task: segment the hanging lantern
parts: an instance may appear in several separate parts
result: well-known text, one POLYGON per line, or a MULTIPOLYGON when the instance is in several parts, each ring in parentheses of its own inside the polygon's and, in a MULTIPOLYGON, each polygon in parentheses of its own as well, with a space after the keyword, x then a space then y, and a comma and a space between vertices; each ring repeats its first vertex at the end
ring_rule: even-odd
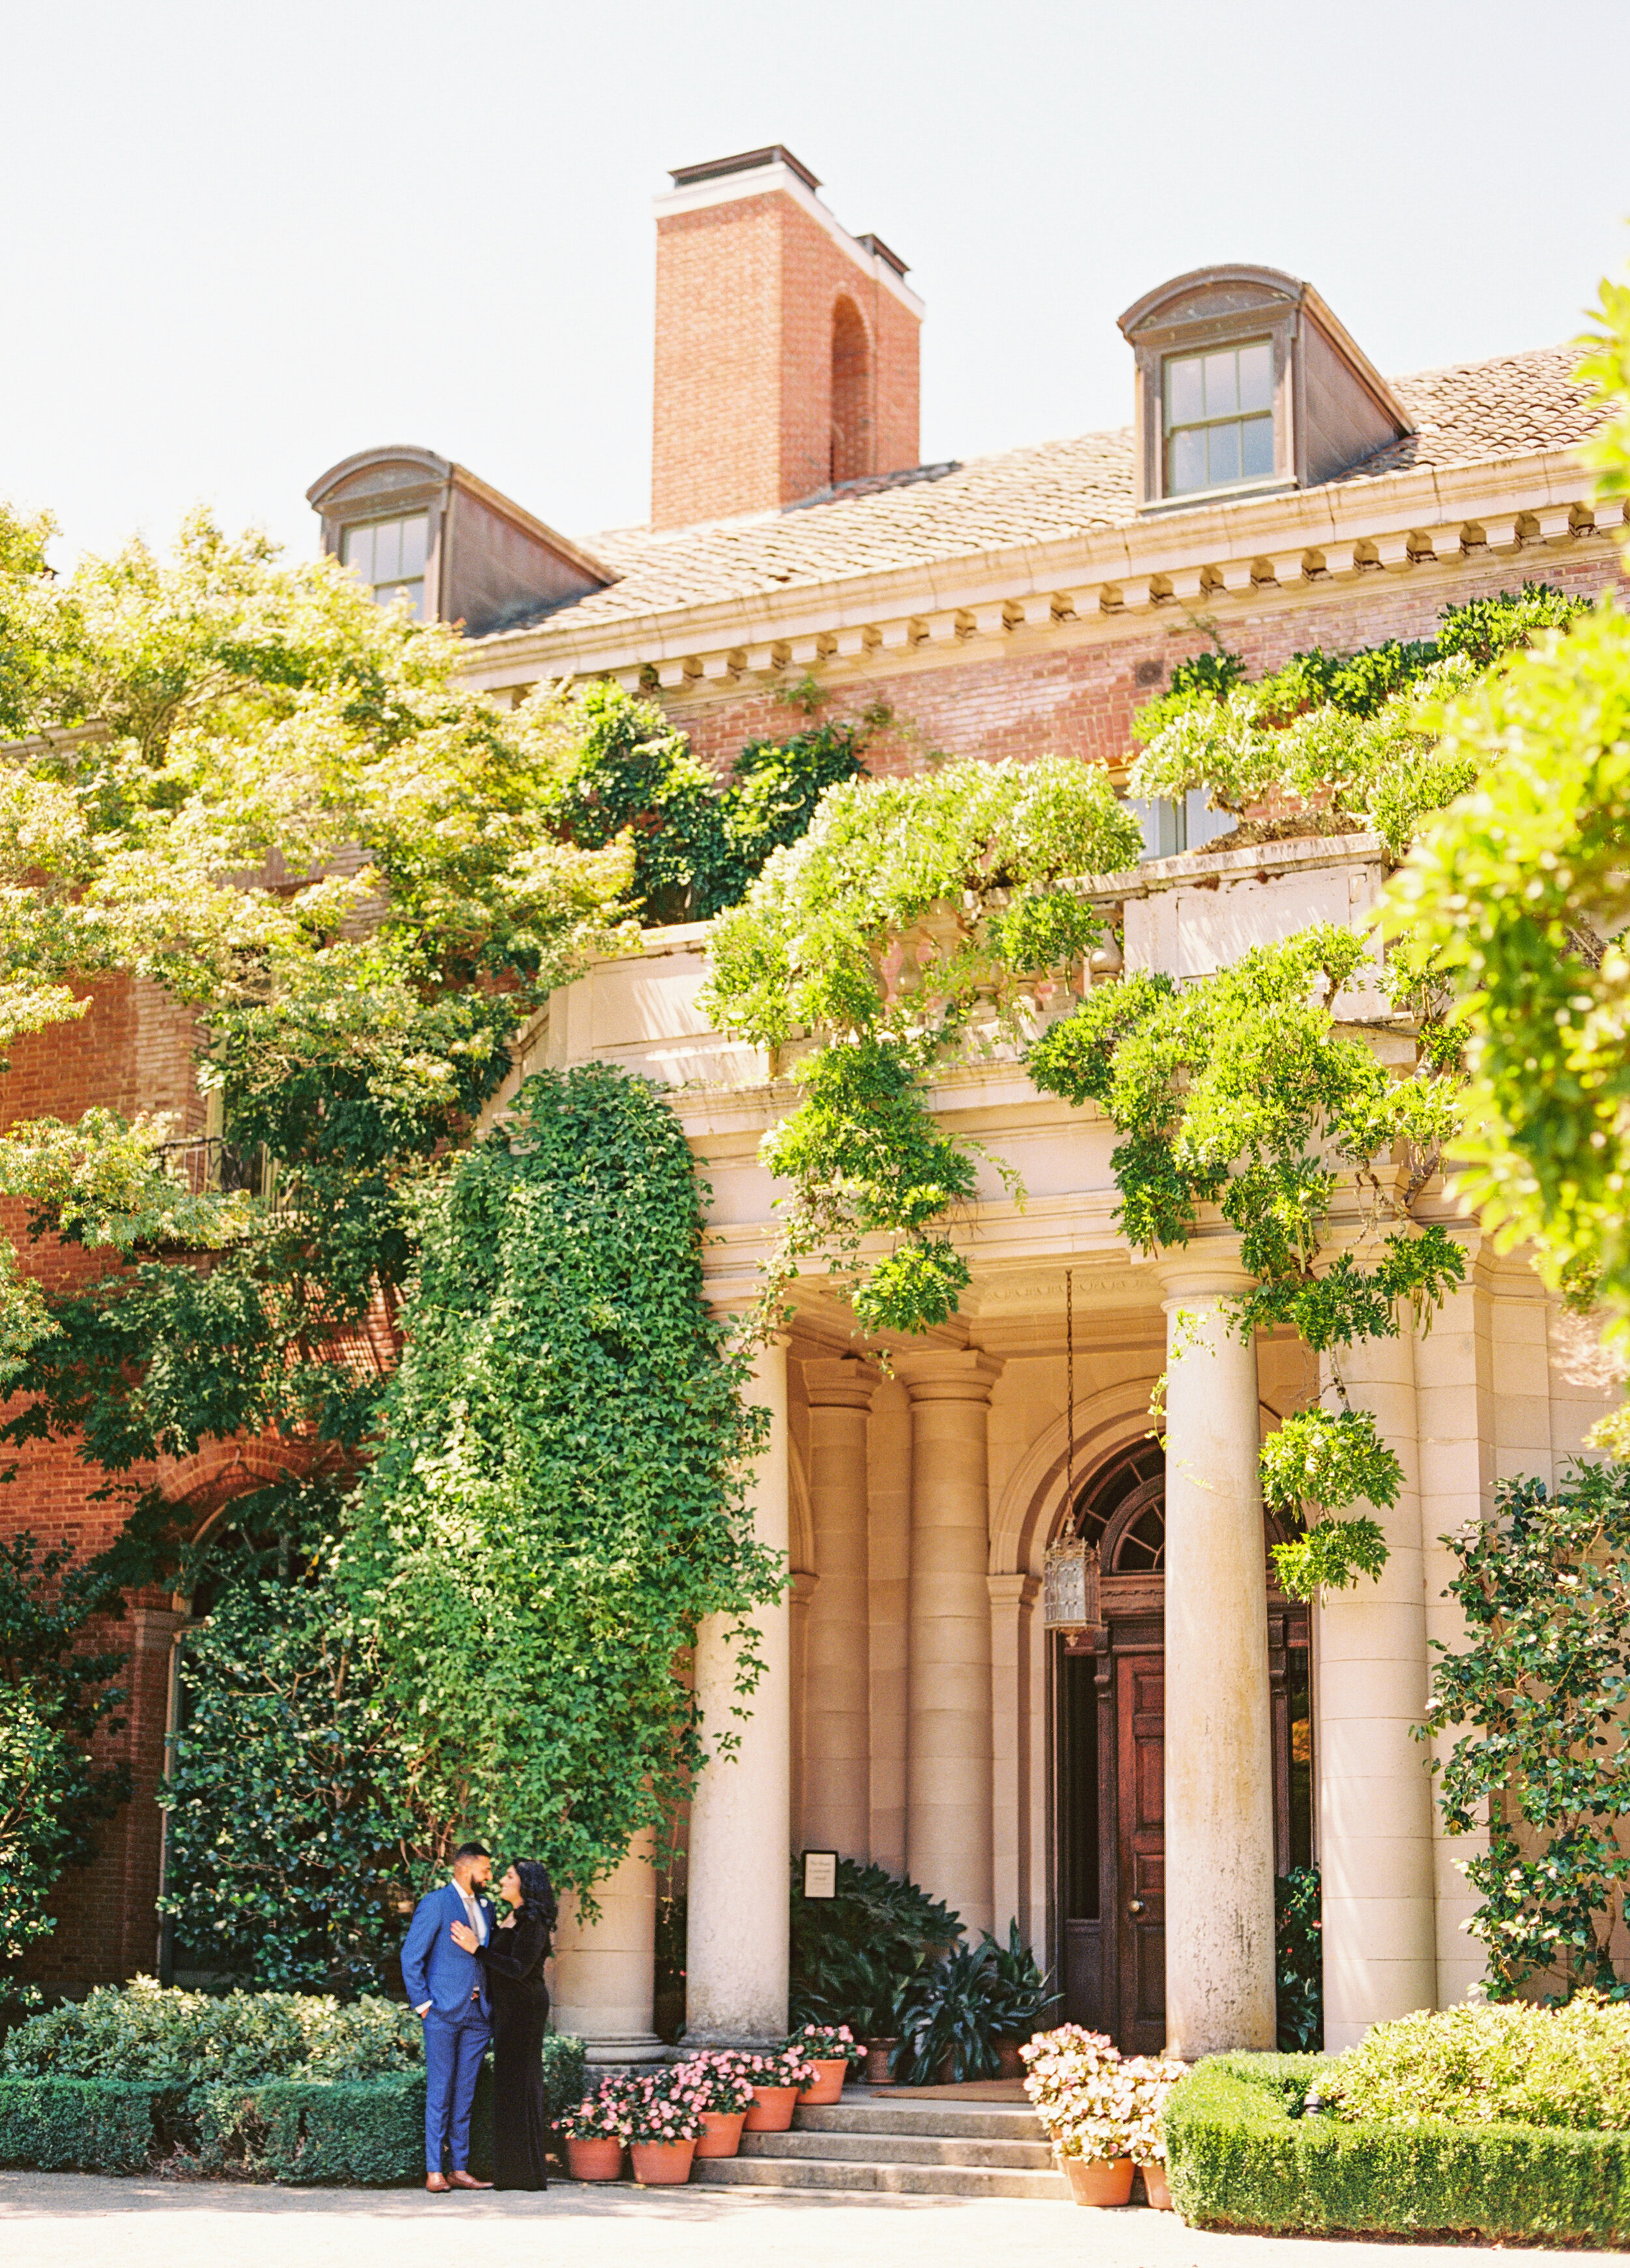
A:
POLYGON ((1078 1633, 1098 1626, 1099 1553, 1077 1535, 1066 1535, 1047 1549, 1044 1568, 1043 1616, 1044 1628, 1066 1634, 1078 1633))
POLYGON ((1074 1403, 1073 1270, 1066 1269, 1066 1526, 1059 1538, 1047 1548, 1044 1562, 1043 1621, 1045 1629, 1068 1635, 1095 1628, 1098 1624, 1099 1555, 1095 1546, 1089 1546, 1076 1531, 1077 1513, 1073 1479, 1073 1413, 1074 1403))

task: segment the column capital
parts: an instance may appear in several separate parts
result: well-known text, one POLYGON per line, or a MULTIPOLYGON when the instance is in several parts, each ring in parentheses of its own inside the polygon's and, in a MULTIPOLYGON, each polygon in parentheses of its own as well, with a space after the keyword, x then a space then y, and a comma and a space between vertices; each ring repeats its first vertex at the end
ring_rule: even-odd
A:
POLYGON ((1022 1607, 1031 1605, 1040 1594, 1042 1587, 1040 1578, 1021 1572, 986 1574, 987 1593, 992 1607, 1022 1607))
POLYGON ((787 1595, 792 1608, 797 1610, 808 1608, 820 1580, 818 1574, 811 1571, 797 1570, 793 1572, 787 1595))
POLYGON ((977 1350, 943 1349, 901 1356, 893 1362, 894 1373, 905 1387, 912 1404, 933 1402, 988 1402, 991 1390, 1004 1368, 1001 1360, 977 1350))
POLYGON ((812 1408, 845 1407, 868 1411, 881 1374, 875 1365, 854 1356, 808 1359, 801 1366, 808 1402, 812 1408))
POLYGON ((1168 1315, 1181 1307, 1239 1298, 1254 1287, 1257 1279, 1241 1264, 1237 1238, 1201 1238, 1182 1248, 1172 1248, 1157 1262, 1155 1270, 1166 1295, 1162 1306, 1168 1315))

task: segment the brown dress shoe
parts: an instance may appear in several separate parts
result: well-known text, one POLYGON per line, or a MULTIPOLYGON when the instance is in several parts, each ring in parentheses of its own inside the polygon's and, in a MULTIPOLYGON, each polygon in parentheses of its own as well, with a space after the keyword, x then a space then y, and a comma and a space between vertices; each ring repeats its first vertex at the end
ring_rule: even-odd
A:
POLYGON ((451 2190, 452 2184, 446 2176, 439 2171, 433 2171, 427 2174, 425 2186, 427 2191, 437 2194, 448 2193, 451 2190))
POLYGON ((494 2185, 491 2182, 478 2179, 465 2169, 455 2169, 451 2176, 452 2186, 466 2190, 483 2191, 491 2189, 494 2185))

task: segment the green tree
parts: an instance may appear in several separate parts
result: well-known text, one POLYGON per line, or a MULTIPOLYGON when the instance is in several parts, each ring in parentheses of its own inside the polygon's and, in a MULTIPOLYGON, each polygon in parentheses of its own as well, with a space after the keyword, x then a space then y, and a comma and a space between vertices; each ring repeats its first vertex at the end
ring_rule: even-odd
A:
POLYGON ((92 1624, 120 1615, 122 1563, 114 1556, 77 1564, 71 1548, 43 1549, 26 1532, 0 1545, 0 1961, 15 1960, 55 1927, 47 1900, 62 1871, 92 1856, 95 1828, 129 1796, 129 1767, 95 1762, 92 1747, 99 1734, 114 1735, 122 1728, 123 1690, 114 1682, 128 1658, 120 1650, 88 1642, 92 1624))
POLYGON ((417 1891, 434 1838, 409 1803, 397 1723, 384 1704, 368 1638, 332 1578, 332 1547, 319 1547, 288 1580, 273 1566, 241 1575, 183 1638, 179 1668, 186 1708, 167 1791, 167 1896, 160 1903, 198 1964, 225 1970, 258 1990, 354 1992, 375 1984, 402 1933, 401 1904, 417 1891))
POLYGON ((1459 1566, 1449 1590, 1465 1615, 1466 1644, 1436 1664, 1423 1734, 1458 1733, 1447 1758, 1434 1758, 1443 1817, 1451 1834, 1472 1834, 1486 1816, 1487 1849, 1461 1863, 1481 1903, 1468 1926, 1487 1949, 1491 1977, 1506 1998, 1538 1976, 1558 1976, 1565 1996, 1582 1985, 1612 1989, 1617 1983, 1610 1950, 1615 1905, 1630 1874, 1630 1853, 1619 1838, 1630 1806, 1630 1469, 1584 1463, 1552 1491, 1536 1479, 1498 1484, 1494 1514, 1450 1538, 1459 1566))

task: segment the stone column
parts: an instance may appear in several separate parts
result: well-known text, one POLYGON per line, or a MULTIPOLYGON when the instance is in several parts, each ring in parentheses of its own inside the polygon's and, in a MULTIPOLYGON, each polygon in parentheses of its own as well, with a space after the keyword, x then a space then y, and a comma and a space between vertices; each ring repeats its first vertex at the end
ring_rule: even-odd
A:
MULTIPOLYGON (((1466 1624, 1459 1603, 1446 1594, 1458 1565, 1451 1550, 1437 1539, 1487 1515, 1498 1472, 1495 1353, 1486 1266, 1476 1266, 1460 1288, 1449 1292, 1429 1332, 1414 1347, 1421 1506, 1425 1637, 1456 1653, 1464 1649, 1466 1624)), ((1486 1951, 1464 1927, 1480 1901, 1460 1869, 1465 1860, 1487 1850, 1486 1822, 1465 1837, 1446 1834, 1435 1791, 1432 1800, 1435 1860, 1436 1984, 1438 2006, 1453 2006, 1487 1976, 1486 1951)), ((1434 1739, 1432 1752, 1446 1761, 1458 1736, 1453 1727, 1434 1739)), ((1428 1651, 1428 1679, 1436 1655, 1428 1651)))
POLYGON ((791 1694, 790 1698, 790 1846, 795 1850, 809 1845, 811 1839, 805 1828, 805 1755, 808 1730, 808 1609, 819 1583, 813 1571, 794 1571, 788 1593, 791 1694))
POLYGON ((1272 2049, 1275 2043, 1272 1784, 1266 1623, 1265 1552, 1259 1479, 1258 1395, 1255 1347, 1231 1332, 1222 1302, 1248 1285, 1227 1259, 1197 1256, 1173 1262, 1162 1271, 1168 1293, 1164 1774, 1168 2051, 1186 2060, 1226 2049, 1272 2049))
POLYGON ((805 1658, 802 1840, 812 1848, 830 1848, 863 1862, 870 1856, 870 1748, 867 1440, 868 1411, 877 1381, 875 1369, 852 1358, 813 1359, 803 1366, 809 1410, 809 1479, 816 1582, 809 1599, 805 1658))
POLYGON ((1328 1595, 1318 1605, 1316 1759, 1318 1771, 1325 2042, 1332 2051, 1357 2043, 1372 2023, 1436 2005, 1433 1808, 1428 1749, 1411 1734, 1425 1711, 1427 1675, 1414 1349, 1406 1312, 1405 1336, 1358 1342, 1339 1356, 1352 1406, 1368 1412, 1404 1468, 1404 1486, 1390 1511, 1360 1502, 1350 1516, 1373 1516, 1383 1528, 1390 1557, 1382 1575, 1328 1595))
POLYGON ((1031 1654, 1034 1611, 1042 1587, 1037 1578, 1022 1572, 988 1574, 992 1675, 992 1827, 994 1929, 1005 1943, 1008 1919, 1018 1918, 1024 1940, 1032 1940, 1035 1896, 1029 1813, 1031 1768, 1031 1654))
MULTIPOLYGON (((741 1704, 734 1690, 738 1644, 728 1637, 731 1617, 710 1617, 702 1626, 696 1652, 696 1689, 709 1760, 698 1776, 692 1801, 688 1874, 687 2042, 694 2045, 779 2042, 787 2025, 790 1829, 790 1608, 780 1602, 752 1610, 764 1668, 750 1702, 741 1704), (719 1736, 737 1734, 740 1747, 721 1757, 715 1753, 719 1736)), ((750 1488, 756 1539, 783 1555, 790 1543, 785 1341, 777 1339, 758 1349, 749 1397, 771 1411, 770 1437, 750 1488)))
POLYGON ((580 1921, 575 1898, 564 1898, 555 1941, 554 2021, 558 2031, 582 2036, 590 2064, 630 2065, 660 2061, 667 2051, 653 2028, 656 1878, 652 1860, 654 1832, 648 1829, 637 1837, 617 1868, 594 1889, 601 1916, 590 1926, 580 1921))
POLYGON ((912 1879, 958 1911, 970 1938, 993 1926, 992 1678, 989 1600, 987 1426, 990 1393, 1002 1365, 977 1351, 946 1351, 901 1357, 894 1366, 911 1400, 912 1444, 908 1692, 907 1867, 912 1879))

